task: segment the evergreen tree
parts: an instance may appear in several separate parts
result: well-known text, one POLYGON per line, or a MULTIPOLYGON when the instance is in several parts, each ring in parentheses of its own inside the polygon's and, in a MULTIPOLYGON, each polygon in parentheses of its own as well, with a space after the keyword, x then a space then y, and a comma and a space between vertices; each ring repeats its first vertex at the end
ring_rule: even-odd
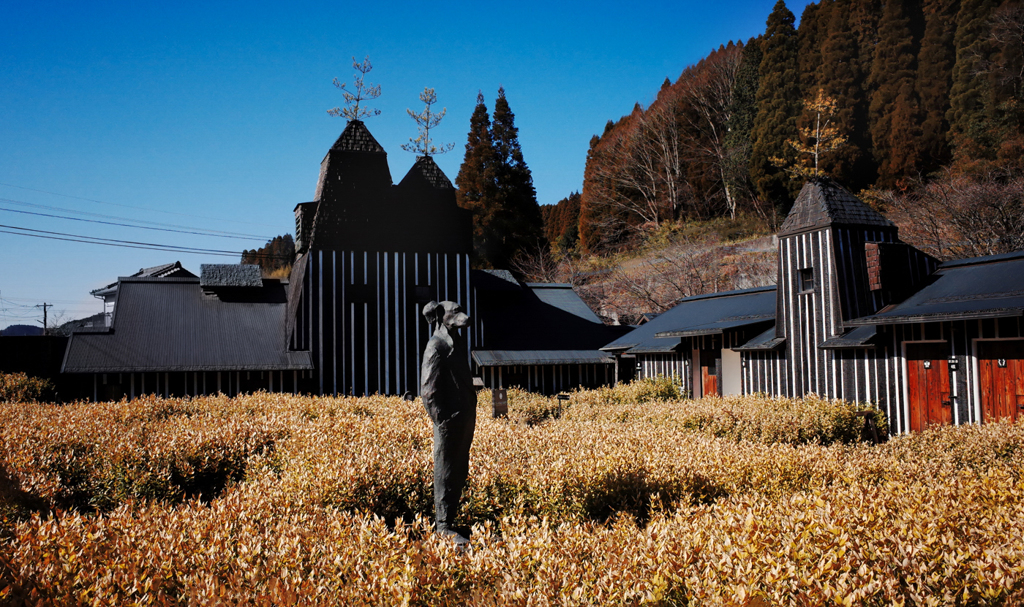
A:
POLYGON ((807 98, 812 95, 818 84, 818 72, 820 68, 822 59, 821 54, 823 46, 828 34, 828 26, 832 2, 828 0, 823 0, 817 4, 809 4, 805 7, 798 30, 799 57, 798 62, 800 74, 801 94, 802 98, 807 98))
POLYGON ((579 225, 581 202, 581 196, 579 192, 573 192, 568 197, 561 200, 555 205, 548 205, 542 208, 547 210, 545 217, 545 233, 548 240, 559 253, 566 254, 572 252, 579 241, 579 225))
POLYGON ((743 192, 748 197, 752 198, 754 194, 749 177, 749 167, 751 151, 751 133, 757 111, 756 98, 759 85, 759 67, 762 59, 761 38, 751 38, 744 47, 740 66, 735 79, 727 129, 726 143, 731 164, 728 174, 732 191, 743 192))
POLYGON ((763 56, 759 71, 759 85, 756 99, 757 110, 751 134, 752 143, 750 175, 761 197, 772 202, 783 212, 787 211, 795 195, 784 172, 771 164, 771 157, 785 157, 792 160, 792 153, 785 141, 797 138, 797 117, 801 111, 797 40, 793 13, 787 9, 783 0, 778 0, 768 18, 766 31, 762 42, 763 56))
POLYGON ((864 93, 864 71, 860 63, 857 35, 851 21, 854 0, 836 0, 831 10, 827 37, 822 50, 822 62, 818 80, 820 88, 826 95, 836 101, 837 111, 835 122, 849 138, 849 144, 826 159, 823 168, 825 172, 852 189, 860 189, 866 187, 874 181, 874 168, 872 163, 868 162, 864 151, 868 149, 870 144, 867 134, 867 105, 864 93))
POLYGON ((264 275, 280 274, 287 278, 287 273, 290 269, 295 256, 294 242, 290 233, 270 239, 263 247, 253 250, 243 250, 241 257, 241 264, 251 264, 260 266, 264 275))
POLYGON ((491 123, 482 93, 478 93, 477 104, 471 117, 470 128, 467 139, 465 157, 455 181, 458 190, 456 194, 458 206, 473 212, 473 265, 479 267, 483 263, 484 251, 490 251, 498 246, 492 241, 495 236, 489 226, 494 222, 495 208, 493 203, 497 197, 496 176, 496 159, 491 137, 491 123))
MULTIPOLYGON (((585 166, 579 225, 580 244, 583 253, 591 255, 599 253, 601 249, 602 239, 601 229, 603 208, 598 202, 603 184, 597 182, 601 179, 597 165, 601 162, 600 153, 601 135, 594 135, 591 139, 587 154, 585 166)), ((614 123, 609 120, 604 129, 605 136, 614 129, 614 123)))
POLYGON ((509 106, 503 87, 500 87, 496 101, 491 128, 491 138, 495 156, 495 181, 497 189, 495 207, 498 217, 493 228, 493 241, 501 243, 500 248, 493 248, 483 252, 484 261, 494 267, 507 268, 511 259, 520 253, 526 253, 543 246, 543 225, 530 170, 524 159, 518 137, 518 129, 514 123, 514 115, 509 106))
POLYGON ((472 117, 466 147, 466 155, 456 178, 458 205, 473 212, 474 266, 486 268, 509 268, 511 260, 519 254, 531 252, 544 245, 544 222, 537 201, 531 173, 525 162, 518 139, 518 131, 502 87, 496 102, 492 121, 488 114, 482 94, 478 94, 477 103, 472 117))
POLYGON ((879 168, 876 185, 890 189, 900 177, 915 175, 920 153, 916 144, 918 139, 917 98, 914 86, 916 62, 916 55, 909 17, 902 2, 888 2, 884 8, 879 30, 879 40, 876 46, 870 76, 870 86, 873 90, 870 100, 869 119, 873 156, 879 168))
POLYGON ((954 39, 955 29, 949 25, 955 22, 961 0, 925 0, 923 7, 924 17, 924 31, 919 51, 916 89, 920 104, 920 132, 921 168, 923 172, 929 173, 948 163, 951 155, 947 139, 949 124, 946 116, 950 108, 949 102, 955 56, 954 39))
POLYGON ((994 146, 991 140, 991 127, 985 113, 992 95, 991 87, 980 66, 992 59, 993 51, 988 40, 988 20, 992 12, 1000 3, 996 0, 962 0, 956 19, 956 32, 954 38, 955 57, 950 94, 950 107, 946 115, 950 128, 948 137, 956 158, 962 161, 974 160, 983 155, 991 157, 994 146))

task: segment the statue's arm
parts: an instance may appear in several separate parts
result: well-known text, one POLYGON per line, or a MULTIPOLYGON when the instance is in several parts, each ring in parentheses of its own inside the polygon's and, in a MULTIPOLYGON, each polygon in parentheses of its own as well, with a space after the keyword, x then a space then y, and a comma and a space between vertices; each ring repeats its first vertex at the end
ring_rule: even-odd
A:
POLYGON ((429 343, 425 350, 421 370, 421 398, 427 412, 433 422, 438 423, 440 416, 440 404, 437 400, 441 377, 442 365, 442 355, 434 345, 429 343))

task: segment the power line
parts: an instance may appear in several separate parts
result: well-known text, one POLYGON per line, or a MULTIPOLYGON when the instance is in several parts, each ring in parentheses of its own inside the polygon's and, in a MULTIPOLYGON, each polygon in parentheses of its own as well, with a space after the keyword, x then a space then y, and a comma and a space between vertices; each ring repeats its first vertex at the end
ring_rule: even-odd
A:
MULTIPOLYGON (((182 253, 201 254, 223 256, 240 257, 242 253, 238 251, 233 251, 171 245, 95 237, 11 226, 0 224, 0 233, 6 233, 16 235, 63 241, 119 247, 182 253)), ((290 256, 265 254, 259 257, 266 258, 277 258, 286 259, 290 256)))
POLYGON ((13 226, 0 225, 0 229, 0 233, 6 233, 16 235, 63 241, 119 247, 172 252, 202 254, 237 257, 242 254, 238 252, 188 247, 180 247, 155 243, 142 243, 112 239, 105 239, 94 237, 30 229, 13 226), (11 230, 21 230, 16 232, 11 230))
POLYGON ((168 228, 176 228, 216 234, 270 240, 268 236, 236 232, 198 228, 191 226, 150 221, 83 211, 28 202, 19 200, 0 197, 0 201, 16 205, 52 211, 71 213, 82 216, 133 222, 131 223, 168 228))
POLYGON ((91 219, 79 218, 50 214, 19 210, 0 207, 0 211, 5 211, 9 212, 84 222, 157 231, 169 232, 204 236, 245 240, 263 240, 265 237, 257 236, 248 237, 242 236, 235 236, 224 234, 209 233, 200 231, 179 230, 175 229, 146 226, 138 226, 127 224, 91 219))
POLYGON ((101 200, 84 197, 65 194, 6 183, 0 183, 0 186, 11 187, 24 190, 31 191, 80 200, 101 204, 135 209, 172 215, 219 221, 225 221, 253 225, 260 225, 270 227, 275 227, 268 224, 236 220, 216 218, 154 209, 139 206, 108 202, 101 200))

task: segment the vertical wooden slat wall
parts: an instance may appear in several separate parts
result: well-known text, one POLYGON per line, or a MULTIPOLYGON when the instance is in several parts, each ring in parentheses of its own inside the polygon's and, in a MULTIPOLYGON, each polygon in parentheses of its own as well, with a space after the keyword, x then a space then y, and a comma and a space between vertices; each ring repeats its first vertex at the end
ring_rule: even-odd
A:
MULTIPOLYGON (((388 395, 419 394, 420 355, 433 330, 421 315, 422 305, 431 299, 456 301, 469 311, 473 308, 468 255, 447 253, 367 252, 313 250, 307 257, 300 305, 291 342, 295 350, 310 350, 316 369, 302 385, 302 390, 320 394, 388 395), (417 299, 417 287, 427 287, 428 300, 417 299)), ((474 343, 475 326, 467 329, 467 342, 474 343)))
POLYGON ((548 395, 569 391, 579 388, 594 388, 612 384, 614 377, 614 363, 590 363, 578 364, 523 365, 511 365, 480 367, 478 371, 486 388, 517 388, 530 392, 548 395))

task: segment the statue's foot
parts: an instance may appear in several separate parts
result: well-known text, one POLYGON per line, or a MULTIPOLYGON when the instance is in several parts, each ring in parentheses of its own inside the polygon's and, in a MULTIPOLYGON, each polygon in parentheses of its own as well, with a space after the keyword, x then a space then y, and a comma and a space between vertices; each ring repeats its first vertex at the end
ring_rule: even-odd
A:
POLYGON ((436 530, 437 534, 450 539, 457 547, 467 547, 470 543, 470 529, 466 527, 441 525, 437 525, 436 530))

